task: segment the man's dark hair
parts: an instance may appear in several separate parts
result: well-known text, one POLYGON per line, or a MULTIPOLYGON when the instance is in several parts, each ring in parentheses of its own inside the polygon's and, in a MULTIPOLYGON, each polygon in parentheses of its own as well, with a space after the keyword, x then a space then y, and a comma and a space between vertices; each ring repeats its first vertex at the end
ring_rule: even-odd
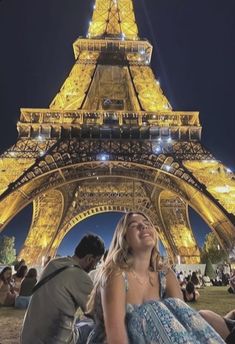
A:
POLYGON ((192 293, 195 291, 195 287, 193 283, 190 281, 189 281, 186 286, 186 291, 191 294, 192 293))
POLYGON ((93 234, 86 234, 81 240, 77 246, 75 250, 75 254, 78 258, 82 258, 89 254, 93 255, 94 257, 98 257, 103 255, 105 251, 105 248, 103 240, 98 236, 93 234))

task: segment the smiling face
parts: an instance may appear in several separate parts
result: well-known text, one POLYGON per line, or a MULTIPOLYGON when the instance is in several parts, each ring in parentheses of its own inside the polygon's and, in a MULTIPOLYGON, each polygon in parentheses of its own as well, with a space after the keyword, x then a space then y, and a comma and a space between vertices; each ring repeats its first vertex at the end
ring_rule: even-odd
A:
POLYGON ((132 214, 129 218, 127 223, 126 240, 129 246, 132 250, 133 252, 142 249, 152 248, 156 245, 157 241, 157 236, 155 228, 152 225, 147 218, 140 214, 132 214))

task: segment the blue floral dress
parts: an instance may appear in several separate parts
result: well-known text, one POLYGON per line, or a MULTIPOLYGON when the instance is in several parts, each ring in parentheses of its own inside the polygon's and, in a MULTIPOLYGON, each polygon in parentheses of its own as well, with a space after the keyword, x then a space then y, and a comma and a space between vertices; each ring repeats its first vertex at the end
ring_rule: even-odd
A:
MULTIPOLYGON (((174 298, 164 298, 166 282, 165 272, 159 272, 160 290, 160 294, 161 300, 155 301, 148 301, 140 305, 127 304, 126 323, 127 333, 128 331, 129 344, 224 344, 225 342, 205 320, 201 317, 199 313, 191 308, 185 303, 182 300, 174 298)), ((101 332, 101 327, 98 326, 91 334, 87 343, 92 344, 102 344, 106 343, 105 337, 101 332)), ((126 289, 128 289, 128 282, 126 274, 124 274, 126 289)))

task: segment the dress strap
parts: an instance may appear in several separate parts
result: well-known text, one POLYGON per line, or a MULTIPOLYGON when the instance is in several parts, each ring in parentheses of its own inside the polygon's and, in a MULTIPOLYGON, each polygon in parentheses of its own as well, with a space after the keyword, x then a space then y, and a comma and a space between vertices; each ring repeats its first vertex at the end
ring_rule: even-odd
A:
POLYGON ((164 299, 165 298, 166 290, 166 271, 159 271, 158 275, 159 277, 159 288, 160 292, 159 293, 160 299, 164 299))
POLYGON ((124 278, 125 288, 126 293, 127 292, 129 287, 128 282, 128 280, 126 272, 123 271, 122 274, 123 280, 124 278))

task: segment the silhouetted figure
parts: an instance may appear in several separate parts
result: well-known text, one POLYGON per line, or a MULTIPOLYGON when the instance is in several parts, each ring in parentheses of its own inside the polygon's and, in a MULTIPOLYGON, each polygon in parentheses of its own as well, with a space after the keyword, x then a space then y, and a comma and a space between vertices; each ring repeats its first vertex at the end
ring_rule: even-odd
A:
POLYGON ((15 303, 15 307, 17 308, 26 309, 28 306, 30 299, 31 296, 33 292, 33 289, 37 282, 37 271, 35 268, 31 268, 26 275, 22 282, 20 287, 19 296, 16 297, 15 303))
POLYGON ((20 259, 22 260, 16 262, 14 266, 14 269, 16 272, 20 269, 18 268, 22 268, 20 267, 26 265, 26 263, 24 259, 20 259))
POLYGON ((17 294, 19 294, 19 292, 21 285, 22 282, 27 273, 28 269, 26 265, 21 265, 18 269, 17 271, 12 277, 14 284, 14 289, 17 294))
POLYGON ((200 288, 200 281, 198 277, 196 272, 194 271, 193 270, 192 275, 190 281, 194 284, 195 288, 200 288))

